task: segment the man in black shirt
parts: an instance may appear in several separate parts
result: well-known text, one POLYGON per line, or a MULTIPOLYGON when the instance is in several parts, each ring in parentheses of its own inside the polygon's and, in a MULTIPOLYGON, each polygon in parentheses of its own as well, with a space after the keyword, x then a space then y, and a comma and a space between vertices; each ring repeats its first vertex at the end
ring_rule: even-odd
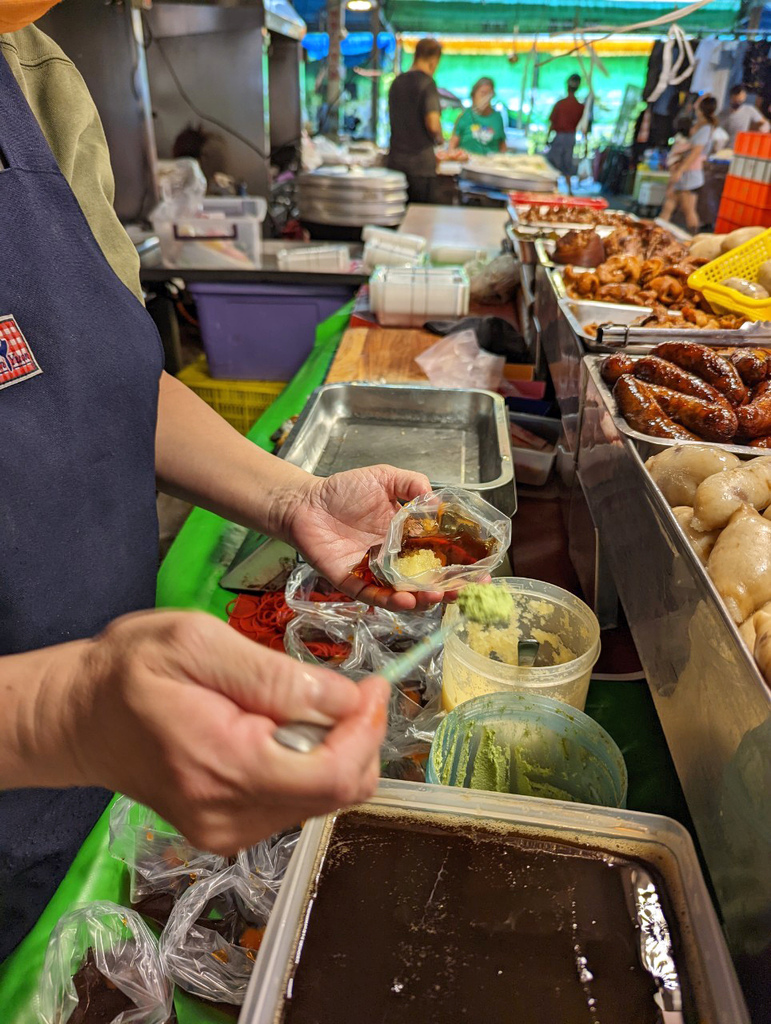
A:
POLYGON ((409 201, 413 203, 434 203, 434 189, 436 178, 436 165, 434 146, 442 141, 439 94, 433 78, 441 56, 441 44, 433 38, 423 38, 417 43, 412 69, 398 76, 393 83, 389 95, 389 108, 391 135, 388 167, 402 172, 407 176, 409 201))

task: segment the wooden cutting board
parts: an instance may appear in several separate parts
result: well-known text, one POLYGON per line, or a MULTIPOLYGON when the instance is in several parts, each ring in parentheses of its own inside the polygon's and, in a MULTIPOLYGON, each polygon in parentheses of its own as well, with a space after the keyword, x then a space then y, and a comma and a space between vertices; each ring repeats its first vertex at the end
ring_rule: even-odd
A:
POLYGON ((416 357, 439 340, 437 336, 422 330, 375 328, 349 328, 343 336, 327 377, 327 383, 358 381, 374 383, 427 383, 427 377, 414 361, 416 357))

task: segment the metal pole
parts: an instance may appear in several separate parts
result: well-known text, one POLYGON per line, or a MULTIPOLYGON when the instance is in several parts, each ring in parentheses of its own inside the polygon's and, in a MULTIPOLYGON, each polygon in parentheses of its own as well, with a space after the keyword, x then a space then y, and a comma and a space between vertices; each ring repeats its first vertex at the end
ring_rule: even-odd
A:
POLYGON ((380 18, 379 5, 374 2, 370 14, 370 23, 373 36, 372 51, 372 65, 373 75, 371 79, 371 129, 373 142, 377 143, 377 134, 379 115, 379 75, 377 74, 379 67, 378 33, 380 18))
POLYGON ((342 94, 343 82, 341 74, 341 53, 340 49, 344 19, 344 3, 339 0, 327 0, 327 26, 329 37, 328 67, 326 96, 327 108, 327 115, 325 121, 325 133, 337 135, 339 131, 339 116, 340 112, 339 103, 342 94))

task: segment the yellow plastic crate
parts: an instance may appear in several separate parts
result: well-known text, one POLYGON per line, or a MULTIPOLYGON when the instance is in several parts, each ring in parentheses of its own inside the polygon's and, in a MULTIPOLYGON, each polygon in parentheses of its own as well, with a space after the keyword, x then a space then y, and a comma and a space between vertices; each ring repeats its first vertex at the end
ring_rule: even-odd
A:
POLYGON ((286 387, 286 382, 276 381, 255 381, 215 379, 209 375, 206 357, 202 356, 177 375, 178 379, 189 387, 242 434, 246 434, 254 424, 259 415, 267 409, 286 387))
POLYGON ((692 273, 687 280, 691 288, 701 291, 716 311, 727 310, 738 311, 754 321, 771 320, 771 299, 753 299, 721 284, 727 278, 735 276, 757 283, 759 267, 771 258, 771 228, 749 241, 722 255, 692 273))

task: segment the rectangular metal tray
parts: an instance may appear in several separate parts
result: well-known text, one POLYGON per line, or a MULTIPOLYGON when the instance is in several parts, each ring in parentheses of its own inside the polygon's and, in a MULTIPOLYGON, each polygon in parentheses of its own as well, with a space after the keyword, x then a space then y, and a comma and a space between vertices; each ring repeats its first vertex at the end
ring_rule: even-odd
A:
POLYGON ((502 397, 490 391, 471 389, 441 389, 428 386, 344 383, 323 385, 313 393, 280 454, 290 462, 320 476, 380 463, 387 463, 426 474, 434 486, 453 484, 475 491, 508 516, 516 512, 516 495, 507 410, 502 397))
POLYGON ((653 437, 639 432, 630 427, 618 411, 617 404, 610 389, 601 377, 600 367, 603 357, 597 355, 585 356, 584 363, 586 372, 591 379, 597 394, 601 397, 608 415, 612 420, 618 434, 627 438, 634 444, 644 462, 649 456, 668 448, 684 444, 706 444, 737 455, 747 457, 754 457, 765 454, 762 450, 754 449, 745 445, 726 444, 706 441, 694 441, 653 437))
MULTIPOLYGON (((755 978, 754 989, 760 994, 764 968, 762 951, 771 941, 771 785, 771 693, 714 586, 643 462, 669 443, 630 433, 614 414, 596 373, 586 372, 577 471, 622 602, 713 883, 733 954, 741 956, 745 973, 755 978)), ((598 360, 586 359, 585 370, 595 367, 598 360)), ((727 448, 746 458, 747 449, 727 448)))
MULTIPOLYGON (((375 796, 360 809, 424 822, 459 823, 486 830, 538 837, 631 857, 652 865, 665 881, 672 914, 677 918, 683 941, 682 954, 700 1018, 713 1024, 748 1024, 749 1019, 701 873, 691 839, 683 827, 669 818, 629 811, 431 785, 382 780, 375 796)), ((260 949, 238 1024, 272 1024, 280 1018, 290 972, 302 940, 303 926, 338 815, 311 819, 305 826, 278 897, 260 949)), ((352 1020, 341 1007, 340 1022, 352 1020)), ((667 1014, 669 1021, 683 1020, 679 1014, 667 1014)), ((358 854, 366 861, 366 850, 358 854)))
MULTIPOLYGON (((594 228, 601 237, 605 237, 615 229, 613 225, 600 225, 596 226, 590 223, 570 221, 568 212, 566 210, 566 220, 559 222, 521 221, 517 205, 510 203, 507 207, 511 221, 516 230, 528 233, 533 229, 541 234, 547 234, 552 231, 556 231, 561 234, 571 230, 586 230, 594 228)), ((635 221, 640 221, 636 215, 622 211, 607 210, 602 213, 614 214, 635 221)), ((548 200, 545 199, 544 205, 548 205, 548 200)))

